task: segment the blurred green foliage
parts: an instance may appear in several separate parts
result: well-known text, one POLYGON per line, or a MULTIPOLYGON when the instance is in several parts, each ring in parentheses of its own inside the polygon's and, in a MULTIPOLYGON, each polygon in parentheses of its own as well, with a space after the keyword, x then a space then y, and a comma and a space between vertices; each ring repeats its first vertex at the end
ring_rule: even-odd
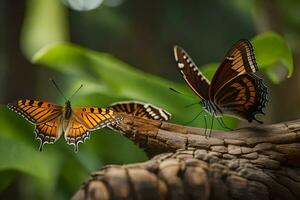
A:
POLYGON ((293 72, 293 62, 292 53, 288 46, 281 36, 275 33, 267 33, 265 34, 259 35, 252 39, 252 44, 253 44, 256 55, 257 62, 259 66, 266 74, 269 79, 274 83, 278 83, 283 80, 287 77, 291 77, 293 72), (274 67, 277 63, 281 63, 280 67, 284 67, 287 69, 283 72, 279 73, 274 67))
MULTIPOLYGON (((84 87, 77 96, 72 99, 72 106, 94 105, 106 107, 111 103, 122 100, 138 100, 148 102, 163 108, 173 114, 172 122, 184 124, 194 118, 201 110, 200 105, 184 108, 188 104, 199 102, 199 98, 195 96, 183 81, 179 84, 137 69, 109 54, 97 52, 68 42, 57 43, 68 40, 68 30, 65 10, 58 0, 28 0, 29 9, 23 28, 22 47, 25 54, 36 64, 56 72, 63 80, 64 90, 66 94, 71 94, 83 82, 84 87), (191 98, 179 95, 169 90, 170 86, 192 97, 191 98), (53 12, 45 12, 49 8, 53 12)), ((68 146, 63 138, 53 145, 46 145, 43 152, 38 152, 38 142, 33 140, 33 126, 16 114, 8 110, 4 105, 0 105, 0 192, 17 180, 24 184, 27 192, 27 199, 68 199, 85 179, 91 171, 96 170, 107 163, 119 164, 142 161, 148 159, 143 151, 130 141, 119 134, 106 129, 91 132, 91 139, 79 146, 79 154, 74 154, 72 146, 68 146)), ((254 47, 259 68, 273 83, 278 83, 287 77, 291 76, 293 71, 293 63, 291 51, 282 37, 274 32, 255 36, 251 41, 254 47), (284 68, 284 73, 277 70, 277 63, 281 63, 284 68)), ((210 63, 199 67, 210 80, 220 63, 210 63)), ((189 125, 204 127, 203 117, 199 118, 189 125)), ((231 127, 235 127, 236 119, 225 117, 225 123, 231 127)), ((118 29, 124 24, 114 25, 120 22, 113 17, 112 22, 106 25, 118 29)), ((58 95, 53 99, 47 100, 61 104, 63 99, 58 95)), ((215 123, 214 128, 221 129, 219 124, 215 123)), ((40 79, 47 82, 49 77, 43 77, 40 79)), ((178 69, 174 62, 174 70, 178 69)), ((194 57, 201 57, 201 55, 195 55, 194 57)), ((229 49, 224 49, 224 54, 229 49)), ((41 95, 40 100, 44 100, 41 95)))
MULTIPOLYGON (((265 74, 272 82, 277 84, 286 79, 292 76, 294 66, 293 63, 292 52, 287 44, 281 36, 273 32, 269 32, 259 35, 258 35, 251 40, 254 50, 256 57, 257 64, 260 70, 262 70, 265 74), (283 68, 283 70, 279 71, 278 68, 283 68)), ((206 74, 210 80, 213 76, 219 65, 219 63, 210 63, 200 67, 205 74, 206 74)))

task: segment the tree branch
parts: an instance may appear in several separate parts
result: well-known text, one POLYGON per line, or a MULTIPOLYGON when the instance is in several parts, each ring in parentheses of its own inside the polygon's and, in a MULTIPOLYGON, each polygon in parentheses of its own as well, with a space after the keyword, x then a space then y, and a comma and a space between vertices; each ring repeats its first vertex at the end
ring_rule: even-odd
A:
POLYGON ((119 128, 123 134, 144 148, 149 156, 157 155, 147 162, 120 166, 107 166, 98 172, 94 172, 89 179, 76 194, 73 199, 172 199, 300 199, 300 143, 300 120, 289 122, 245 128, 227 132, 213 132, 209 138, 205 138, 204 129, 183 126, 159 121, 140 119, 126 116, 119 128))

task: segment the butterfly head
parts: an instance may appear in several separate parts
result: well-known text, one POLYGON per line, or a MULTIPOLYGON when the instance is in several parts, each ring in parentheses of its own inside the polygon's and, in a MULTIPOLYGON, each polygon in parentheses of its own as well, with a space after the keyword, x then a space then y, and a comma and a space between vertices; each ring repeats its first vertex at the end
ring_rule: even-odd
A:
POLYGON ((71 103, 68 99, 65 103, 65 107, 67 108, 71 108, 71 103))

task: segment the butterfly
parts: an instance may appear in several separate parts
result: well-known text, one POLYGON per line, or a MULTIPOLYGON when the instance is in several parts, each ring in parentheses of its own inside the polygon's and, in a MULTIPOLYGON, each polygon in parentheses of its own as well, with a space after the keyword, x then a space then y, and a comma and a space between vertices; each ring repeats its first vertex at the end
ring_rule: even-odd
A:
POLYGON ((261 78, 257 77, 254 73, 258 71, 258 68, 255 59, 253 48, 251 44, 248 40, 239 40, 228 52, 213 77, 211 82, 203 75, 187 53, 181 47, 175 46, 174 49, 174 55, 180 72, 188 85, 201 100, 201 103, 204 109, 215 117, 219 117, 225 114, 234 116, 238 118, 246 120, 251 123, 254 120, 260 123, 263 123, 256 118, 256 114, 266 114, 261 110, 264 108, 267 101, 267 88, 264 84, 261 78))
POLYGON ((155 120, 166 121, 170 119, 171 118, 171 114, 166 111, 162 109, 147 103, 135 101, 121 101, 123 102, 118 102, 110 105, 110 107, 115 113, 128 115, 141 118, 155 120))
POLYGON ((85 140, 89 138, 90 134, 89 132, 112 125, 119 124, 123 118, 119 115, 116 115, 114 111, 108 108, 88 107, 79 107, 72 109, 70 100, 66 100, 65 105, 61 106, 47 101, 41 101, 26 99, 22 100, 19 100, 13 103, 8 104, 8 108, 22 116, 31 123, 35 125, 35 130, 36 138, 40 140, 40 145, 39 149, 41 152, 45 143, 52 144, 58 140, 63 132, 66 141, 70 145, 75 145, 75 152, 78 152, 78 144, 85 142, 85 140))

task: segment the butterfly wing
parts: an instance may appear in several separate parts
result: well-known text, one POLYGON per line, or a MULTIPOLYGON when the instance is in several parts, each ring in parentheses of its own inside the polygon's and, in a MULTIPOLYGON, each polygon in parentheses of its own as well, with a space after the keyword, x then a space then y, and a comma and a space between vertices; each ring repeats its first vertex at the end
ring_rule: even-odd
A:
POLYGON ((30 100, 19 100, 13 103, 8 104, 8 108, 23 116, 27 120, 35 125, 36 125, 35 130, 36 138, 40 140, 40 145, 39 150, 41 151, 45 143, 53 144, 60 136, 62 132, 61 125, 62 112, 62 107, 46 101, 42 101, 30 100))
POLYGON ((85 142, 85 140, 89 138, 89 134, 90 134, 87 127, 86 127, 80 122, 75 118, 71 118, 73 119, 69 122, 69 125, 65 133, 65 138, 68 144, 70 145, 74 145, 75 147, 75 152, 79 151, 78 150, 78 144, 81 143, 85 142))
POLYGON ((267 87, 263 84, 262 80, 253 74, 243 74, 225 84, 225 86, 217 92, 214 98, 214 101, 222 111, 223 113, 227 114, 231 114, 247 120, 250 122, 253 120, 262 123, 262 122, 256 119, 255 115, 260 113, 264 114, 262 110, 264 108, 267 101, 266 94, 267 96, 267 87))
POLYGON ((253 73, 259 70, 258 69, 258 68, 255 60, 253 48, 251 44, 248 40, 240 40, 231 48, 225 57, 225 59, 221 64, 215 74, 212 80, 210 90, 210 98, 212 99, 219 89, 221 89, 225 84, 238 76, 243 75, 241 74, 253 73))
POLYGON ((25 119, 34 124, 40 124, 44 123, 61 115, 62 113, 62 107, 46 101, 40 101, 25 99, 27 100, 19 100, 13 103, 8 104, 8 108, 19 114, 25 118, 25 119))
POLYGON ((208 79, 200 72, 198 68, 187 53, 181 47, 175 46, 174 49, 174 56, 181 74, 186 82, 197 95, 203 100, 208 100, 209 98, 209 93, 210 83, 208 79))
POLYGON ((92 107, 79 107, 72 110, 72 116, 69 122, 68 126, 65 131, 65 138, 68 144, 76 146, 75 147, 75 151, 79 150, 78 149, 78 145, 79 143, 83 143, 88 137, 89 139, 89 131, 91 131, 103 128, 112 125, 118 124, 121 122, 122 118, 120 115, 116 115, 113 110, 104 108, 92 107))
POLYGON ((140 102, 134 101, 124 101, 122 102, 118 102, 111 105, 110 108, 114 110, 117 113, 121 113, 132 116, 147 119, 157 120, 166 121, 170 119, 171 118, 171 114, 166 111, 162 109, 147 103, 140 102))
POLYGON ((36 137, 36 138, 40 140, 40 145, 39 150, 42 151, 42 149, 45 143, 52 144, 57 141, 60 137, 63 131, 62 126, 62 115, 52 119, 51 120, 44 123, 38 124, 37 124, 35 129, 36 137))

